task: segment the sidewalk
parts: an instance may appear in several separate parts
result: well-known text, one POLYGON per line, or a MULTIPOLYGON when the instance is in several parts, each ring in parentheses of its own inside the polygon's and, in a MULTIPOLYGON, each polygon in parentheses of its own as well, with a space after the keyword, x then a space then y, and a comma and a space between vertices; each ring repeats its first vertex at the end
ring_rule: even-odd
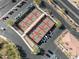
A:
POLYGON ((61 9, 58 5, 54 5, 50 2, 49 2, 51 6, 52 4, 53 9, 57 11, 59 15, 61 15, 64 19, 71 27, 72 28, 76 29, 73 31, 79 32, 79 25, 68 15, 64 12, 64 9, 61 9))
POLYGON ((55 44, 61 49, 64 54, 66 54, 66 56, 70 59, 74 59, 78 57, 79 53, 78 49, 79 51, 79 43, 78 39, 74 36, 67 30, 66 30, 56 39, 55 44))
POLYGON ((79 10, 79 0, 68 0, 69 2, 79 10))

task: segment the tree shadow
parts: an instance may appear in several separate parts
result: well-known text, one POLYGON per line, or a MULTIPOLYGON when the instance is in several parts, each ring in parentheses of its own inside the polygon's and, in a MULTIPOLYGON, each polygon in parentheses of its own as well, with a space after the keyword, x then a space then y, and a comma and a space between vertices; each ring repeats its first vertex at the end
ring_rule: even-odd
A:
POLYGON ((66 29, 64 25, 62 25, 59 29, 63 30, 66 29))
POLYGON ((42 55, 42 57, 45 53, 45 50, 41 48, 40 49, 40 53, 36 54, 38 55, 42 55))
POLYGON ((22 59, 30 59, 28 58, 27 58, 27 54, 23 49, 21 46, 17 45, 16 46, 18 49, 20 53, 20 57, 21 55, 22 59))
POLYGON ((46 5, 44 1, 41 1, 40 5, 38 5, 42 8, 46 8, 46 5))

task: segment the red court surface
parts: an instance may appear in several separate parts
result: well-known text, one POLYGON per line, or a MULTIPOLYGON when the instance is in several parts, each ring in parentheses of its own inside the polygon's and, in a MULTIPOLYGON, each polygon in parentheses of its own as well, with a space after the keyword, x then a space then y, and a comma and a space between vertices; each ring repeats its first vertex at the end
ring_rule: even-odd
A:
POLYGON ((39 10, 35 9, 27 16, 25 17, 27 18, 25 18, 18 24, 20 28, 24 31, 31 25, 32 25, 32 24, 37 18, 41 16, 41 14, 42 14, 39 10))
POLYGON ((44 21, 41 21, 38 25, 33 31, 34 32, 31 32, 29 36, 32 37, 30 38, 34 40, 32 41, 35 41, 37 43, 41 42, 40 41, 44 36, 54 25, 55 24, 50 18, 46 17, 45 19, 41 19, 44 21))

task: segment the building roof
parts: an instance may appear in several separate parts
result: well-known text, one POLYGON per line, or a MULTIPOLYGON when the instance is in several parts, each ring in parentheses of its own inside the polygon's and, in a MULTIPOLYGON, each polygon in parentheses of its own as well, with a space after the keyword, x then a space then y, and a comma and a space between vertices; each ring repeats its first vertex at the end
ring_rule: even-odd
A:
POLYGON ((57 42, 59 45, 62 45, 62 48, 60 47, 58 48, 62 49, 62 50, 65 54, 66 51, 69 58, 70 59, 76 58, 74 59, 76 59, 79 54, 79 43, 78 39, 67 30, 65 30, 61 35, 57 42))

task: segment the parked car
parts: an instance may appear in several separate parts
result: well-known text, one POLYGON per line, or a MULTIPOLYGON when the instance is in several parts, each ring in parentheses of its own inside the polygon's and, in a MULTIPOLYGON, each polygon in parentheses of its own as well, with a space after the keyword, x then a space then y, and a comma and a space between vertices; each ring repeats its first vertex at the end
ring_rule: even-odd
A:
POLYGON ((1 26, 0 29, 0 30, 5 31, 7 29, 1 26))

